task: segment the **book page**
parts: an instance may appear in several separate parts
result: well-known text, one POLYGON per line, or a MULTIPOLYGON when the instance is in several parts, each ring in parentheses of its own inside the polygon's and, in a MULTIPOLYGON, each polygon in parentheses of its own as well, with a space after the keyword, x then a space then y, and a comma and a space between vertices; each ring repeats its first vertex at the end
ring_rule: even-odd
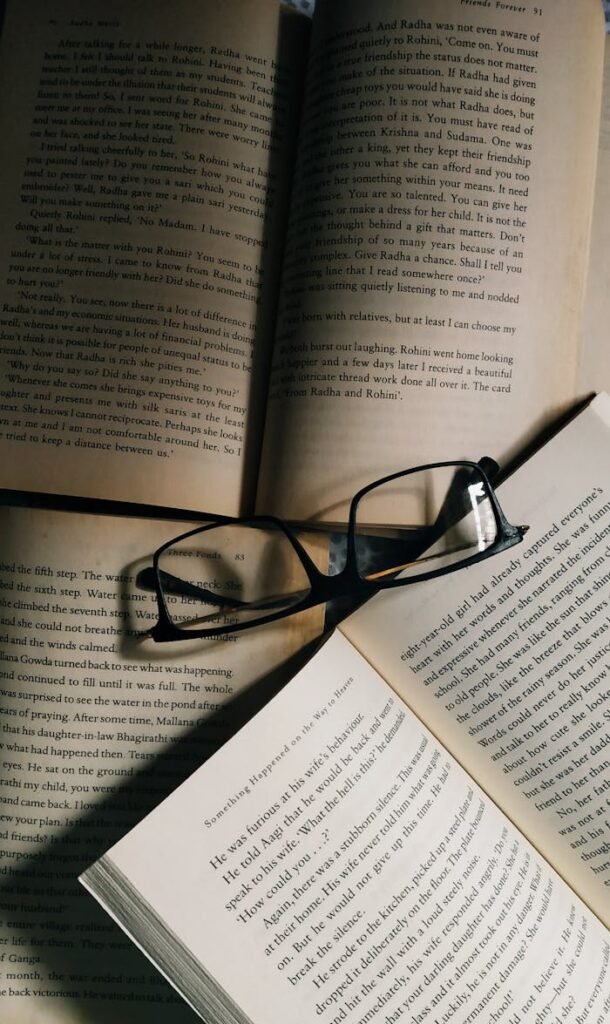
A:
POLYGON ((453 0, 370 3, 329 1, 317 4, 275 349, 268 420, 269 473, 262 477, 257 502, 286 516, 341 517, 352 494, 375 477, 432 460, 472 457, 484 436, 487 453, 503 460, 574 398, 588 238, 597 145, 604 36, 599 0, 544 0, 539 4, 474 4, 453 0), (275 486, 290 476, 291 488, 275 486))
MULTIPOLYGON (((113 894, 110 908, 126 926, 124 892, 148 909, 177 942, 171 968, 175 983, 188 959, 199 965, 203 993, 185 993, 206 1020, 218 1021, 205 996, 223 991, 231 1002, 222 1019, 246 1019, 255 1024, 414 1021, 463 1023, 475 1019, 542 1020, 552 1006, 563 1006, 574 1022, 587 1005, 596 1020, 610 994, 607 934, 586 909, 340 634, 336 634, 282 693, 215 758, 214 788, 204 767, 89 871, 83 880, 99 895, 98 880, 106 872, 125 886, 113 894)), ((158 963, 165 953, 155 931, 138 930, 135 937, 158 963)))
POLYGON ((143 1024, 153 1019, 182 1024, 194 1017, 83 892, 76 877, 199 765, 293 673, 285 667, 292 654, 317 635, 321 623, 314 612, 216 641, 195 640, 158 645, 137 635, 155 623, 154 596, 133 582, 159 545, 189 527, 184 523, 5 508, 0 511, 0 885, 3 912, 0 930, 0 991, 3 1024, 143 1024))
POLYGON ((583 391, 610 390, 610 350, 607 327, 610 317, 610 278, 608 273, 607 254, 610 243, 610 44, 606 36, 605 48, 602 111, 599 141, 591 242, 583 330, 583 344, 580 368, 580 386, 583 391))
POLYGON ((593 909, 608 925, 610 870, 608 795, 610 620, 608 541, 610 533, 610 399, 602 395, 516 472, 500 489, 501 504, 511 521, 531 525, 523 543, 480 564, 448 576, 379 595, 340 627, 344 632, 593 909))
POLYGON ((241 0, 204 7, 193 0, 126 5, 115 0, 84 6, 76 0, 25 4, 9 3, 2 42, 0 130, 10 145, 3 162, 0 210, 0 276, 3 298, 0 314, 0 482, 7 487, 135 501, 237 515, 251 507, 256 478, 286 206, 309 21, 269 0, 253 6, 241 0))

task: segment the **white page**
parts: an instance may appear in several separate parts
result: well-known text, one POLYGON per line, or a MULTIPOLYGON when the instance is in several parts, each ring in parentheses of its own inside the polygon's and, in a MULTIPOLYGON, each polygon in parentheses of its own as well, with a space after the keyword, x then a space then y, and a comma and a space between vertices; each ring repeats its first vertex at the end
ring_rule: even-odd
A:
MULTIPOLYGON (((104 862, 125 877, 140 903, 148 908, 254 1024, 274 1024, 374 1020, 449 1021, 464 1024, 476 1010, 485 1020, 510 1008, 518 1019, 534 1020, 534 1013, 548 1013, 559 980, 563 1004, 581 1010, 589 1000, 598 1013, 610 991, 604 930, 495 807, 397 699, 340 634, 334 636, 287 688, 204 768, 198 772, 106 855, 104 862)), ((159 949, 141 927, 134 935, 154 959, 159 949)), ((113 911, 125 924, 125 902, 119 897, 113 911)), ((95 866, 83 879, 98 894, 95 866)), ((194 1005, 208 1020, 203 996, 194 1005)), ((174 981, 180 964, 173 958, 174 981)))

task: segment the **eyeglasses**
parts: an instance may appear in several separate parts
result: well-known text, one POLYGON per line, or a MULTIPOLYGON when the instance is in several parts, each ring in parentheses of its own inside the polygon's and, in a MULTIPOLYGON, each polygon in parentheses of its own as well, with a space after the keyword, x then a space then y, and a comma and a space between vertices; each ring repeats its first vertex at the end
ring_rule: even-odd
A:
POLYGON ((159 548, 153 557, 152 576, 158 607, 158 621, 148 635, 158 642, 219 636, 270 622, 321 604, 346 598, 358 603, 382 589, 398 587, 433 578, 465 568, 521 542, 528 527, 510 525, 502 511, 489 478, 498 468, 489 458, 477 463, 464 461, 429 464, 386 476, 360 489, 351 502, 347 527, 344 562, 333 575, 320 572, 294 530, 278 518, 258 516, 208 524, 179 535, 159 548))

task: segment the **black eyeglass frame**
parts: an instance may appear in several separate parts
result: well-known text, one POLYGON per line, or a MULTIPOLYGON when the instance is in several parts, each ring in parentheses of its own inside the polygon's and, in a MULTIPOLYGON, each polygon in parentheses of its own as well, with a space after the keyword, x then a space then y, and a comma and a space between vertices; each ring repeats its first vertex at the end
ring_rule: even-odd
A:
MULTIPOLYGON (((279 518, 272 516, 256 516, 231 519, 223 518, 188 531, 163 544, 153 555, 153 573, 158 615, 157 623, 145 634, 160 643, 191 639, 212 638, 273 622, 330 601, 348 597, 358 603, 380 591, 426 581, 466 568, 501 552, 521 542, 528 527, 511 525, 502 510, 488 474, 482 467, 481 463, 494 465, 491 459, 482 459, 480 463, 466 461, 451 461, 431 463, 396 472, 376 480, 360 489, 351 500, 347 526, 347 546, 345 564, 338 573, 331 575, 322 572, 315 564, 289 525, 279 518), (490 504, 496 525, 497 537, 487 548, 466 557, 455 564, 423 571, 416 576, 396 579, 368 579, 361 576, 358 570, 356 546, 356 512, 360 500, 373 489, 397 479, 416 473, 449 467, 474 471, 481 477, 487 488, 486 497, 490 504), (164 552, 179 542, 224 525, 237 525, 263 528, 270 526, 284 534, 294 549, 308 578, 310 589, 304 598, 291 605, 249 621, 231 623, 198 629, 183 629, 172 620, 165 600, 159 561, 164 552)), ((221 606, 222 600, 211 594, 211 603, 221 606)))

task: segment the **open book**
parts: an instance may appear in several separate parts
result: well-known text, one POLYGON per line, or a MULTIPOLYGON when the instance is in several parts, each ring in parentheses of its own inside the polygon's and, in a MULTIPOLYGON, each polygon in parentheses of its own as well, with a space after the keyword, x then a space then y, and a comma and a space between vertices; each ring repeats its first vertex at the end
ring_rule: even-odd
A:
POLYGON ((109 498, 230 514, 254 509, 297 518, 340 517, 344 503, 377 467, 380 475, 411 465, 485 450, 495 458, 506 458, 590 385, 591 368, 601 362, 609 385, 608 358, 580 343, 597 150, 604 35, 600 0, 492 4, 450 0, 369 3, 319 0, 313 23, 271 0, 203 4, 190 0, 150 0, 145 7, 106 0, 82 6, 77 0, 9 0, 2 39, 0 127, 8 149, 1 171, 0 229, 0 484, 14 488, 109 498))
POLYGON ((523 545, 454 576, 380 595, 347 620, 285 689, 211 759, 83 875, 83 882, 207 1021, 261 1024, 397 1021, 463 1024, 477 1019, 510 1022, 607 1020, 610 1006, 609 670, 610 398, 601 395, 503 486, 503 502, 532 525, 523 545))

